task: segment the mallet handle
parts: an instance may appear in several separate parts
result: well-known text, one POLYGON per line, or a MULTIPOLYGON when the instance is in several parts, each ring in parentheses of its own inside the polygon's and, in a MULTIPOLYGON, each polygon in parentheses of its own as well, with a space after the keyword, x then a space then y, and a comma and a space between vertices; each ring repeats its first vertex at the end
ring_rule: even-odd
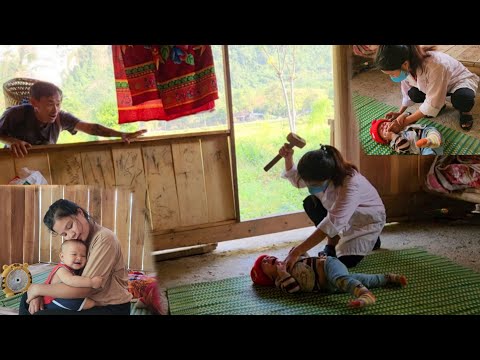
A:
POLYGON ((264 171, 267 171, 271 169, 278 161, 282 159, 282 157, 281 155, 277 155, 274 159, 269 162, 264 168, 264 171))

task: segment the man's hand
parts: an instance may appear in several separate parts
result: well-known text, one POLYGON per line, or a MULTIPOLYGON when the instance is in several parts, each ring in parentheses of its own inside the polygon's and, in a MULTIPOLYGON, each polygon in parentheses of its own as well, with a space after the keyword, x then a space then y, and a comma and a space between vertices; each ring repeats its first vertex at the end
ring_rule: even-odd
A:
POLYGON ((33 146, 29 143, 21 140, 15 140, 17 141, 11 143, 10 146, 10 150, 13 156, 18 157, 16 158, 22 157, 22 158, 28 154, 28 150, 26 150, 32 147, 33 146))
POLYGON ((93 289, 97 289, 102 286, 103 277, 99 276, 96 276, 91 279, 92 283, 92 287, 93 289))
POLYGON ((147 132, 146 128, 138 131, 130 133, 123 133, 122 136, 121 135, 123 141, 129 144, 131 139, 137 138, 147 132))

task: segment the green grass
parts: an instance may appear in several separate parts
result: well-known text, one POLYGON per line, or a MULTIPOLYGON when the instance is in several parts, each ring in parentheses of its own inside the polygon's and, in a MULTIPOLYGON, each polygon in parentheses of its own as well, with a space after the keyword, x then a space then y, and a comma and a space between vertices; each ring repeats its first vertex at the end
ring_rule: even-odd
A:
MULTIPOLYGON (((302 203, 308 192, 304 189, 296 189, 286 180, 279 177, 284 167, 284 160, 279 161, 274 167, 267 172, 263 171, 264 166, 278 154, 278 150, 286 141, 286 137, 290 130, 286 119, 279 121, 266 121, 235 124, 236 153, 238 174, 239 200, 241 219, 246 220, 254 218, 303 210, 302 203)), ((294 158, 296 163, 304 153, 317 148, 320 143, 329 145, 330 135, 330 129, 326 120, 314 122, 298 119, 296 133, 305 139, 308 144, 302 149, 295 148, 294 158)))

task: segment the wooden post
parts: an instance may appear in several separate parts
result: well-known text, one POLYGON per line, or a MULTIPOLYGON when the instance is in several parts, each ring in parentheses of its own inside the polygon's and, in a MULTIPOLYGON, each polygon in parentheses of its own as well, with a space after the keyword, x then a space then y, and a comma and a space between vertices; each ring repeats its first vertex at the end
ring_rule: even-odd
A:
POLYGON ((230 67, 229 62, 229 54, 228 45, 224 45, 222 48, 223 55, 224 73, 224 81, 225 93, 226 107, 228 123, 228 128, 230 132, 230 150, 231 162, 232 176, 233 188, 235 207, 235 217, 237 222, 240 222, 239 195, 238 188, 237 167, 236 163, 235 140, 234 124, 233 109, 232 99, 231 84, 230 67))
POLYGON ((351 94, 351 81, 352 77, 351 60, 351 46, 345 45, 334 45, 332 57, 333 65, 334 95, 334 142, 335 146, 344 156, 347 160, 359 166, 360 164, 360 153, 359 130, 355 115, 352 107, 351 94))

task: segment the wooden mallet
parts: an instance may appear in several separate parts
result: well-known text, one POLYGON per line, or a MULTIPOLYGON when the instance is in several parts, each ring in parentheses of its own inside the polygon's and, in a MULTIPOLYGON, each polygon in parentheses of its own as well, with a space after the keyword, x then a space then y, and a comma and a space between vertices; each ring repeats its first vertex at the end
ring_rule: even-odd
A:
MULTIPOLYGON (((287 136, 288 146, 290 149, 294 147, 295 146, 299 148, 303 148, 306 144, 305 140, 299 136, 293 133, 289 133, 287 136)), ((278 155, 264 167, 264 170, 267 171, 273 167, 282 157, 281 155, 278 155)))

